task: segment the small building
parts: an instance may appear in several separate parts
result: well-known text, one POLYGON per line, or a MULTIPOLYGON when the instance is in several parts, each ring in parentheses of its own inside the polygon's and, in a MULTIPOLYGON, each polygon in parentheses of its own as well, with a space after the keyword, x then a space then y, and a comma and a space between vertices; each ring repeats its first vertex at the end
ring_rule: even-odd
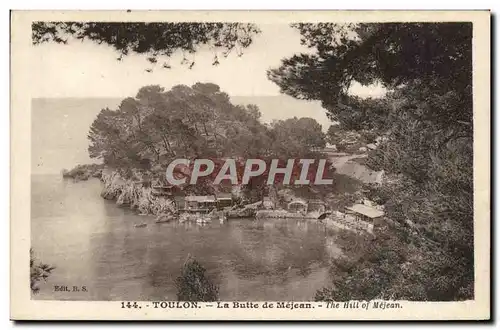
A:
POLYGON ((336 151, 337 149, 336 145, 328 143, 327 143, 324 149, 326 151, 336 151))
POLYGON ((274 209, 275 207, 275 202, 268 196, 264 196, 262 202, 262 207, 265 209, 274 209))
POLYGON ((162 196, 173 197, 175 188, 174 186, 168 183, 163 180, 158 178, 151 180, 150 176, 148 175, 144 175, 141 179, 150 181, 151 193, 155 196, 162 196))
POLYGON ((208 196, 186 196, 184 199, 184 211, 191 212, 209 212, 217 207, 217 201, 215 196, 206 195, 208 196))
POLYGON ((174 195, 172 198, 173 201, 177 209, 177 211, 184 211, 185 203, 185 196, 179 195, 174 195))
POLYGON ((324 201, 320 200, 310 200, 308 203, 308 209, 307 207, 308 212, 317 212, 322 213, 326 212, 326 205, 324 201))
POLYGON ((308 205, 306 202, 299 200, 296 200, 289 202, 287 208, 289 212, 298 213, 307 213, 308 209, 308 205))
POLYGON ((384 212, 373 207, 362 204, 355 204, 350 207, 346 207, 346 214, 352 215, 358 221, 362 221, 372 226, 375 226, 380 223, 380 219, 384 216, 384 212))
POLYGON ((233 205, 233 201, 232 196, 230 193, 220 193, 216 195, 217 208, 220 209, 222 209, 226 207, 230 207, 233 205))
POLYGON ((154 196, 173 196, 173 192, 174 186, 172 185, 153 184, 151 187, 152 191, 151 191, 154 196))

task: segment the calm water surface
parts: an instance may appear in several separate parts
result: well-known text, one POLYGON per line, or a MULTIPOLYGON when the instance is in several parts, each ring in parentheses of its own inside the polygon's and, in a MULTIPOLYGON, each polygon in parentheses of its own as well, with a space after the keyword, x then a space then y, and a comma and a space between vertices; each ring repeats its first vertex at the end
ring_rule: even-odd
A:
POLYGON ((316 291, 329 283, 328 264, 331 258, 341 252, 331 238, 326 236, 323 226, 312 221, 267 219, 255 220, 231 220, 224 224, 214 223, 203 226, 185 223, 154 224, 154 217, 141 216, 100 198, 101 184, 97 179, 75 183, 53 175, 34 175, 32 179, 31 231, 32 245, 39 260, 57 267, 46 283, 40 283, 40 292, 34 299, 101 300, 176 300, 174 281, 188 255, 196 257, 205 267, 209 276, 220 286, 220 300, 312 300, 316 291), (89 292, 53 292, 54 285, 80 286, 85 285, 89 292), (134 224, 148 222, 148 227, 135 229, 134 224))

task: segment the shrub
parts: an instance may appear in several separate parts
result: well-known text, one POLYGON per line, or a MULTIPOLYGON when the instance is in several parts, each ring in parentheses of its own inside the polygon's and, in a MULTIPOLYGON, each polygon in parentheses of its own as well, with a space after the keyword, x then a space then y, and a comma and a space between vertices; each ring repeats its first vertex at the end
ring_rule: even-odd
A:
POLYGON ((177 294, 177 300, 182 301, 216 301, 218 298, 218 294, 219 288, 214 284, 210 280, 205 274, 206 270, 197 260, 189 258, 188 259, 182 268, 181 275, 176 279, 175 283, 178 291, 177 294))
POLYGON ((39 292, 39 288, 37 284, 42 280, 46 280, 51 273, 55 268, 49 265, 38 262, 34 256, 33 250, 30 248, 30 285, 31 291, 35 294, 39 292))

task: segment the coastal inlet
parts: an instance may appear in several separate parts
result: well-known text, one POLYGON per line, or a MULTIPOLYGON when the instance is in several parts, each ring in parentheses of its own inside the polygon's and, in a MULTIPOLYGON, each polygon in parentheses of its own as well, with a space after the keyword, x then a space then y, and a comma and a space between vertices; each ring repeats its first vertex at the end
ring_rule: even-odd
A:
POLYGON ((56 268, 46 282, 41 282, 39 293, 32 299, 138 301, 145 300, 176 300, 176 289, 173 281, 179 276, 183 263, 190 254, 202 262, 208 274, 220 288, 220 300, 313 300, 315 292, 330 282, 329 263, 331 259, 342 254, 341 250, 327 233, 324 226, 316 221, 297 219, 235 219, 222 223, 215 221, 202 225, 196 223, 175 221, 157 224, 154 216, 143 216, 127 207, 117 207, 116 202, 104 199, 100 195, 104 184, 95 178, 83 181, 63 180, 59 175, 33 175, 32 180, 32 220, 31 227, 33 248, 37 257, 56 268), (86 286, 87 292, 54 292, 53 287, 61 283, 86 286), (135 228, 133 224, 148 223, 145 228, 135 228))

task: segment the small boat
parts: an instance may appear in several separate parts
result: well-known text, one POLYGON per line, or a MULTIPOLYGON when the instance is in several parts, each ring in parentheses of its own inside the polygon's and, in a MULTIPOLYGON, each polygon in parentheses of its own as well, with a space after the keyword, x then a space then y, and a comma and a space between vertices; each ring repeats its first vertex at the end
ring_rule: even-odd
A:
POLYGON ((197 218, 196 221, 199 224, 206 224, 211 222, 211 219, 208 217, 199 217, 201 218, 197 218))
POLYGON ((142 228, 147 226, 147 224, 145 223, 141 223, 143 224, 137 224, 133 226, 136 228, 142 228))

